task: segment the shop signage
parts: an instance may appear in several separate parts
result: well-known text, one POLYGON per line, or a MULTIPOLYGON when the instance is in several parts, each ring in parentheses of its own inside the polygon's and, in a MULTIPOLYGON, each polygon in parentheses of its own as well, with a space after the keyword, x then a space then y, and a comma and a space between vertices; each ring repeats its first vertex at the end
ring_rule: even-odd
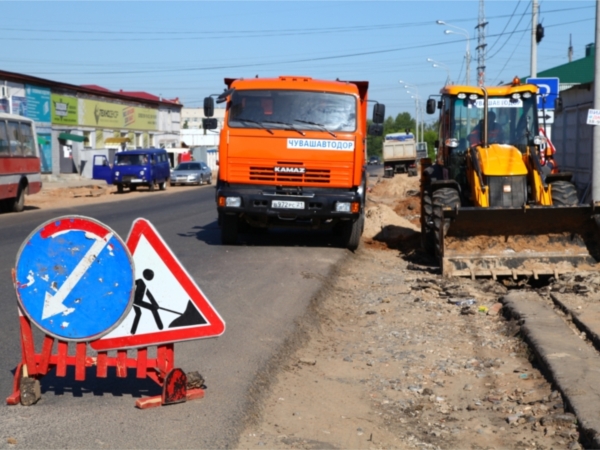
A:
POLYGON ((26 108, 27 116, 37 122, 48 123, 51 121, 50 106, 51 96, 50 89, 30 85, 26 85, 25 89, 26 97, 26 108))
POLYGON ((157 111, 153 109, 129 106, 121 104, 90 100, 83 100, 83 106, 84 110, 83 119, 83 125, 88 126, 119 129, 152 130, 157 130, 157 111))
POLYGON ((51 120, 53 124, 78 125, 78 98, 56 94, 51 94, 51 120))

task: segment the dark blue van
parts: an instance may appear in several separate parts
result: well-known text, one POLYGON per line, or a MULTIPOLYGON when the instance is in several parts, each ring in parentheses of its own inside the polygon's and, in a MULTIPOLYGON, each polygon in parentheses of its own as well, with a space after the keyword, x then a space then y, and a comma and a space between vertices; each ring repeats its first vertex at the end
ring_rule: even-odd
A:
POLYGON ((124 188, 128 188, 134 191, 139 185, 148 186, 150 191, 154 190, 157 185, 161 190, 165 190, 169 181, 170 175, 170 168, 168 156, 166 150, 162 149, 139 149, 135 150, 124 151, 116 153, 111 175, 112 183, 116 185, 119 193, 123 192, 124 188))

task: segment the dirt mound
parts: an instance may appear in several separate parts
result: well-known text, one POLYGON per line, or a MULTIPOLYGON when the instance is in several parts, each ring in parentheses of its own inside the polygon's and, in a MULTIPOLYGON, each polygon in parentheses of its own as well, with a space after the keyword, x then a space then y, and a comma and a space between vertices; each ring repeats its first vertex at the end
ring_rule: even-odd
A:
POLYGON ((372 189, 370 196, 381 199, 400 199, 410 195, 410 191, 419 191, 419 177, 409 177, 405 174, 401 174, 390 178, 382 178, 372 189))
POLYGON ((419 229, 420 200, 418 196, 418 178, 404 175, 398 175, 392 178, 381 179, 373 188, 369 194, 368 206, 366 210, 366 221, 363 236, 366 240, 385 242, 389 246, 396 246, 399 241, 414 238, 419 229))

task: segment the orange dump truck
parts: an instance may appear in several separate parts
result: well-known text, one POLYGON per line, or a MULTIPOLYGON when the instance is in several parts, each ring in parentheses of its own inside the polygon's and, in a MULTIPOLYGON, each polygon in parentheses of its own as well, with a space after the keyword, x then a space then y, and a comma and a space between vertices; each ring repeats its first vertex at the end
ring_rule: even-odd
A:
MULTIPOLYGON (((385 106, 376 102, 373 109, 373 122, 367 128, 367 101, 368 81, 326 81, 296 76, 282 76, 278 78, 224 79, 227 89, 217 97, 217 103, 226 102, 226 111, 219 146, 219 170, 216 199, 223 244, 236 244, 239 233, 249 227, 264 228, 284 226, 300 226, 316 229, 332 229, 342 240, 344 246, 352 250, 358 247, 364 224, 364 208, 366 192, 365 151, 367 134, 382 135, 385 106)), ((211 118, 214 113, 214 101, 212 96, 204 100, 205 128, 217 128, 216 120, 211 118)))

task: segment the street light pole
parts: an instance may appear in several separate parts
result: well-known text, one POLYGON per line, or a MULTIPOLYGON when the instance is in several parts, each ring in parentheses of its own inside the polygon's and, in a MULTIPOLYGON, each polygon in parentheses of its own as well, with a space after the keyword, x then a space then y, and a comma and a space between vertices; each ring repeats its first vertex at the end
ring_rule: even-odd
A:
POLYGON ((445 70, 446 70, 447 74, 446 84, 451 84, 451 80, 450 71, 449 67, 445 64, 441 62, 433 60, 432 58, 427 58, 427 61, 432 63, 433 68, 441 68, 445 70))
POLYGON ((445 34, 460 34, 466 37, 466 56, 465 54, 466 62, 466 85, 470 85, 470 63, 471 59, 470 48, 470 37, 469 32, 465 29, 451 24, 445 23, 447 22, 441 20, 437 20, 436 23, 440 25, 444 25, 461 31, 447 30, 444 31, 445 34))
POLYGON ((419 102, 420 98, 418 88, 417 86, 413 84, 407 83, 399 79, 399 83, 402 84, 408 93, 412 93, 407 89, 415 89, 416 93, 415 102, 415 119, 416 125, 415 136, 416 142, 419 142, 419 102))

